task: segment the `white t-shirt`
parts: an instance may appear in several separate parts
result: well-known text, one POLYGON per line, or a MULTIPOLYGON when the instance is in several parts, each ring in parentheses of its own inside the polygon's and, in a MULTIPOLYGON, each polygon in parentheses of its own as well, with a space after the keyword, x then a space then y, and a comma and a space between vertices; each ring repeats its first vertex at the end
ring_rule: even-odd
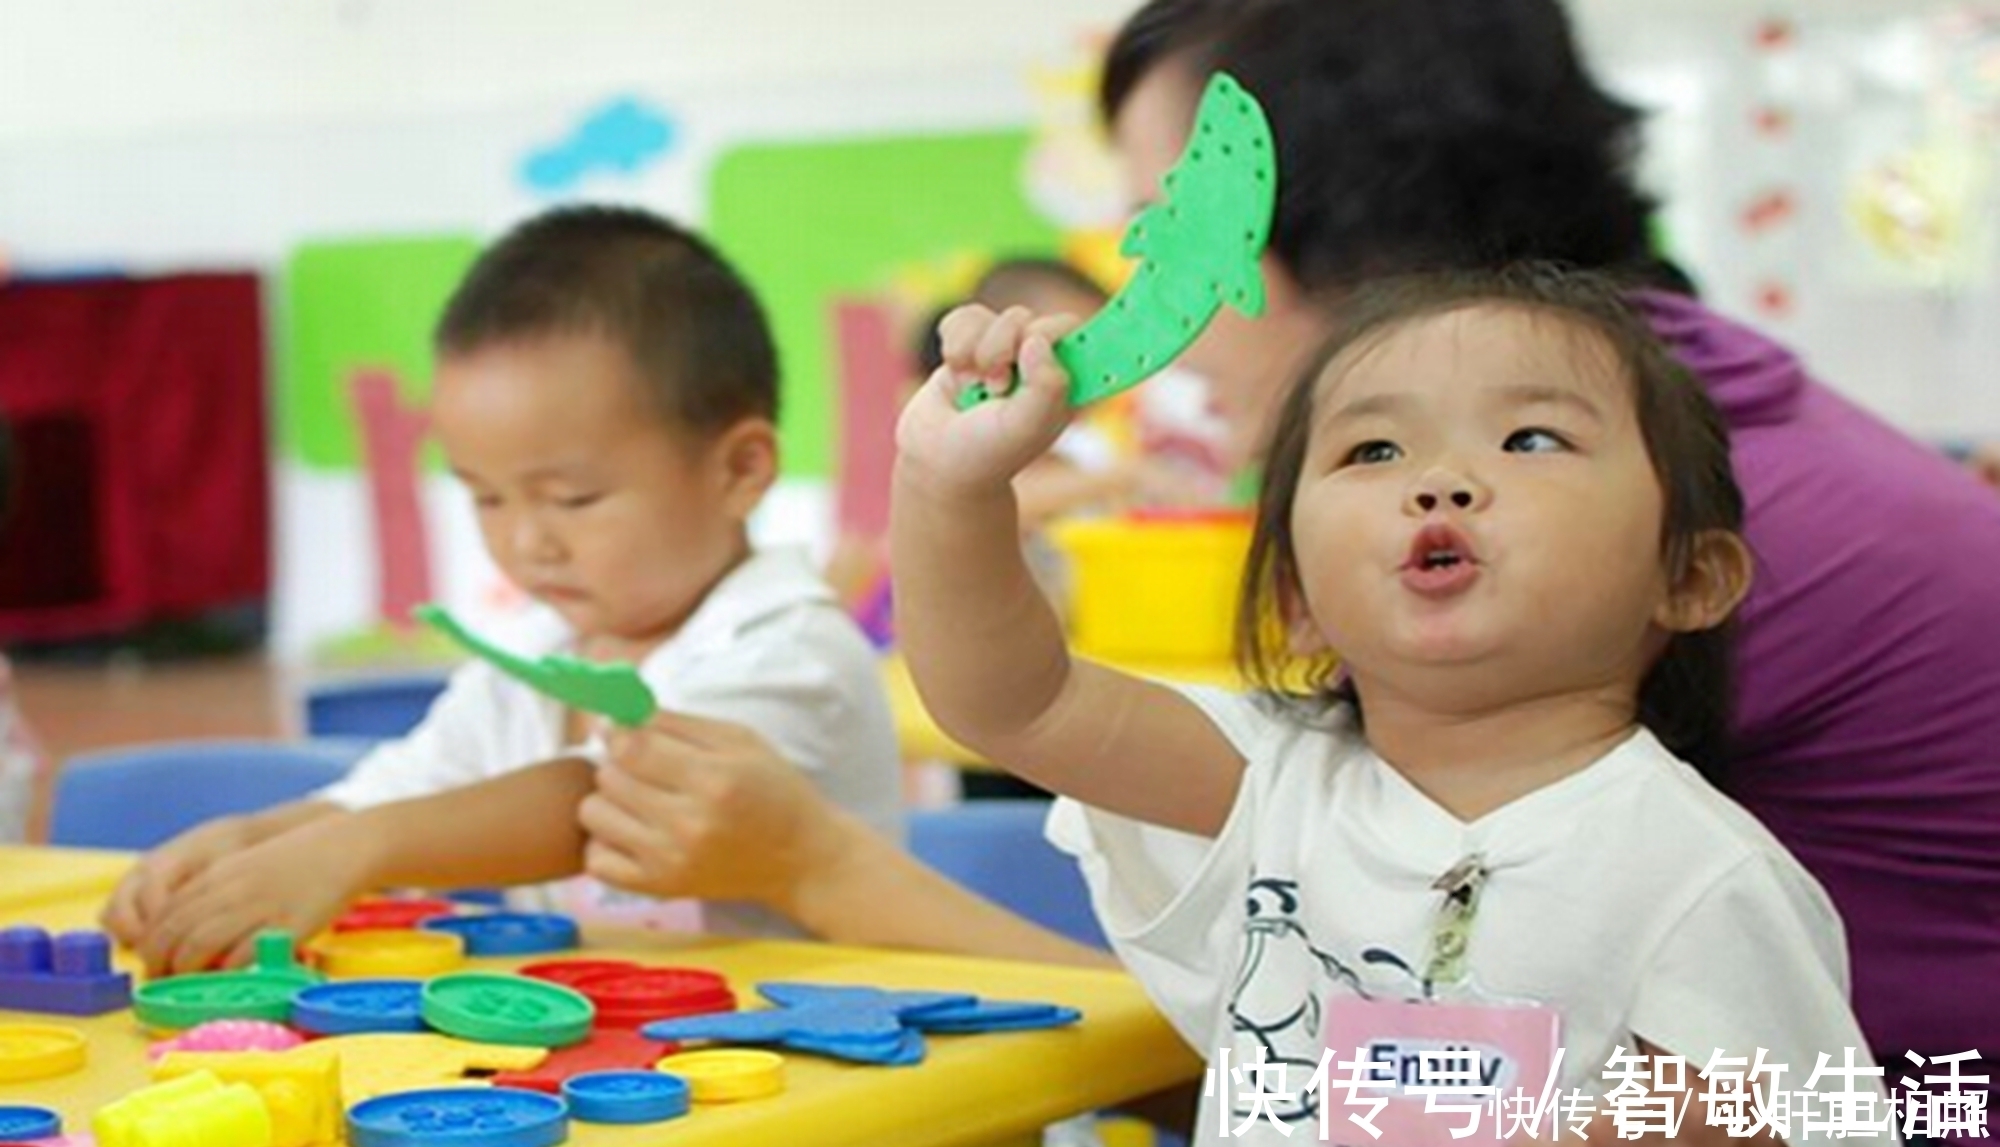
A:
MULTIPOLYGON (((1183 1037, 1213 1064, 1226 1047, 1233 1067, 1266 1058, 1292 1064, 1285 1086, 1299 1090, 1321 1060, 1323 1005, 1334 994, 1363 994, 1378 1000, 1417 1000, 1441 895, 1431 886, 1470 854, 1482 855, 1489 873, 1468 941, 1472 982, 1486 997, 1548 1004, 1560 1015, 1561 1089, 1597 1096, 1610 1089, 1602 1074, 1616 1044, 1635 1051, 1634 1034, 1685 1058, 1697 1072, 1714 1050, 1789 1065, 1780 1087, 1802 1091, 1822 1051, 1838 1066, 1851 1046, 1857 1063, 1872 1063, 1848 1002, 1846 946, 1841 923, 1822 889, 1761 825, 1642 731, 1590 767, 1467 824, 1437 805, 1371 751, 1344 708, 1312 726, 1257 699, 1215 690, 1183 689, 1246 758, 1245 779, 1223 831, 1213 842, 1148 826, 1065 800, 1051 813, 1049 837, 1080 860, 1109 939, 1183 1037)), ((1217 1138, 1219 1096, 1204 1095, 1198 1143, 1217 1138)), ((1309 1099, 1282 1112, 1311 1138, 1317 1104, 1309 1099)), ((1258 1111, 1256 1100, 1232 1091, 1232 1130, 1258 1111)), ((1290 1142, 1262 1118, 1247 1133, 1252 1142, 1290 1142)))
MULTIPOLYGON (((677 633, 645 659, 638 670, 664 709, 740 723, 756 731, 789 761, 810 774, 822 794, 892 839, 902 839, 901 761, 877 655, 802 554, 769 550, 754 555, 717 585, 677 633)), ((364 758, 346 778, 317 794, 323 800, 353 809, 444 792, 565 755, 600 756, 598 746, 565 744, 563 707, 479 660, 459 668, 423 722, 406 737, 383 745, 364 758)), ((528 657, 570 651, 574 636, 553 613, 538 613, 507 647, 528 657)), ((585 899, 644 917, 644 901, 584 890, 572 884, 525 892, 520 899, 540 907, 581 908, 585 899)), ((791 933, 772 915, 749 905, 705 905, 709 929, 737 933, 791 933)), ((548 816, 573 816, 574 809, 550 809, 548 816)))

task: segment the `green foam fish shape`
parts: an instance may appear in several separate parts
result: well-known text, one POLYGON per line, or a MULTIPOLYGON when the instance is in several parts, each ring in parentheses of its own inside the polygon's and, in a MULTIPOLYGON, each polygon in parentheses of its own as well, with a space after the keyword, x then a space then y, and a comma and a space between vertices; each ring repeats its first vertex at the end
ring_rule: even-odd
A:
POLYGON ((474 655, 543 694, 571 708, 603 716, 624 727, 637 727, 647 722, 657 710, 656 700, 633 666, 625 664, 601 664, 556 654, 531 660, 509 653, 478 638, 442 607, 424 604, 414 610, 415 617, 439 630, 474 655))
MULTIPOLYGON (((1054 353, 1070 378, 1069 403, 1078 407, 1108 398, 1155 375, 1186 350, 1225 304, 1252 318, 1263 314, 1266 303, 1259 262, 1269 236, 1276 199, 1275 146, 1269 124, 1259 103, 1231 76, 1218 72, 1205 88, 1187 146, 1163 181, 1163 198, 1143 211, 1127 229, 1120 251, 1139 263, 1128 282, 1095 317, 1054 344, 1054 353)), ((959 393, 958 408, 968 410, 993 396, 986 386, 976 384, 959 393)))

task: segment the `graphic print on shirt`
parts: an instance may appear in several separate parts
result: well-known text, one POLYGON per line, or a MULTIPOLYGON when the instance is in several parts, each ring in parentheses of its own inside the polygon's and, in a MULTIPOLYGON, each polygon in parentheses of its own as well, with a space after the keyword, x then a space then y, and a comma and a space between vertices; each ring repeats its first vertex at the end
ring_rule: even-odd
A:
MULTIPOLYGON (((1297 880, 1255 877, 1248 886, 1243 941, 1228 1013, 1233 1033, 1232 1065, 1247 1069, 1258 1062, 1283 1065, 1282 1088, 1291 1094, 1275 1100, 1267 1095, 1251 1100, 1258 1087, 1232 1087, 1231 1113, 1245 1120, 1254 1114, 1289 1124, 1310 1122, 1318 1118, 1319 1096, 1305 1088, 1321 1062, 1323 1006, 1331 994, 1351 994, 1364 999, 1423 997, 1420 980, 1411 963, 1388 949, 1372 947, 1362 951, 1361 963, 1400 973, 1392 985, 1370 987, 1350 963, 1316 946, 1298 914, 1301 899, 1297 880)), ((1282 1081, 1267 1077, 1267 1092, 1282 1081)))

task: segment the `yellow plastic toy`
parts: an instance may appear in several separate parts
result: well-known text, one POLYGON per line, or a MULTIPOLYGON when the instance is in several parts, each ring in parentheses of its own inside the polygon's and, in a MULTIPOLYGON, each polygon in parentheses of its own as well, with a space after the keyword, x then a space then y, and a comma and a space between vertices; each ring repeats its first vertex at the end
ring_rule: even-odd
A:
POLYGON ((682 1053, 664 1058, 656 1064, 656 1069, 687 1081, 690 1097, 694 1102, 707 1104, 735 1102, 775 1096, 785 1090, 784 1057, 768 1051, 724 1049, 682 1053))
POLYGON ((274 1147, 271 1116, 257 1090, 244 1083, 225 1084, 213 1072, 199 1071, 140 1090, 104 1107, 94 1116, 93 1127, 99 1147, 274 1147))
POLYGON ((53 1025, 23 1024, 0 1024, 0 1083, 25 1082, 56 1077, 83 1069, 87 1058, 87 1041, 82 1033, 74 1029, 53 1025))
POLYGON ((465 963, 463 938, 453 933, 412 930, 384 930, 336 933, 314 943, 312 950, 322 971, 332 978, 425 978, 458 970, 465 963))
POLYGON ((343 1132, 343 1111, 339 1062, 335 1056, 324 1052, 308 1056, 285 1052, 198 1053, 180 1052, 168 1054, 152 1066, 153 1079, 164 1081, 206 1072, 226 1083, 244 1083, 256 1089, 272 1119, 272 1147, 310 1147, 338 1142, 343 1132))
POLYGON ((339 1056, 342 1094, 348 1106, 378 1096, 439 1086, 487 1086, 483 1081, 467 1078, 471 1072, 491 1073, 532 1070, 549 1056, 547 1049, 473 1043, 430 1033, 375 1033, 335 1037, 314 1042, 285 1055, 302 1055, 316 1050, 339 1056))

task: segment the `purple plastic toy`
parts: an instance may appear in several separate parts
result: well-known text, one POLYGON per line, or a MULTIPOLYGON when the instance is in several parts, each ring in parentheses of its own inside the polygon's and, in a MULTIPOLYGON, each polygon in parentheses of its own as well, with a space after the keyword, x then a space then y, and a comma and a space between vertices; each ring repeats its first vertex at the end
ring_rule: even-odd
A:
POLYGON ((0 932, 0 1009, 90 1017, 127 1008, 131 1005, 131 975, 111 971, 109 939, 100 931, 75 931, 52 938, 45 929, 17 926, 0 932))

